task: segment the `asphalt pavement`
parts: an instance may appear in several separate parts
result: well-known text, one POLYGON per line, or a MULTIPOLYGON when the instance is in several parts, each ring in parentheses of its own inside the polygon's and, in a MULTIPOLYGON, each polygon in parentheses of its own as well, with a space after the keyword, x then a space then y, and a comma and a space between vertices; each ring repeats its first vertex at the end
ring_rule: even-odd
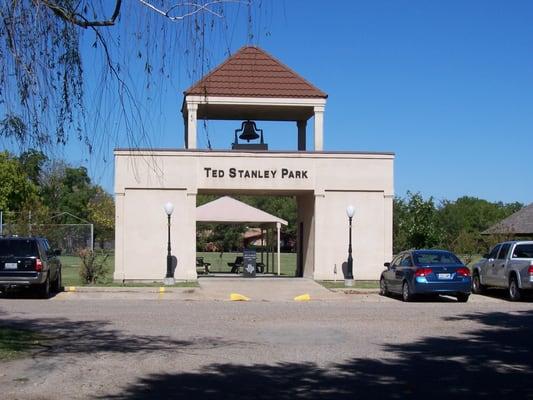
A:
POLYGON ((2 363, 0 371, 0 398, 4 399, 234 399, 272 399, 445 398, 531 398, 533 377, 532 337, 533 327, 533 302, 511 303, 500 293, 483 296, 472 296, 467 304, 458 303, 451 298, 410 303, 372 293, 336 294, 334 298, 297 302, 292 299, 277 301, 252 300, 241 302, 194 297, 186 288, 160 293, 150 290, 66 292, 46 301, 26 298, 0 299, 0 326, 18 329, 29 329, 40 332, 42 339, 32 345, 31 354, 26 358, 2 363))

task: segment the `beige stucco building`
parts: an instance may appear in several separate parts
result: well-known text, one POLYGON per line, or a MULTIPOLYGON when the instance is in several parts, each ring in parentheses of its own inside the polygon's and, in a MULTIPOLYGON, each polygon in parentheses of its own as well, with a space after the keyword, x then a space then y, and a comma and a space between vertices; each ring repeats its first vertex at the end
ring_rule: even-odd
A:
POLYGON ((175 206, 171 228, 171 245, 177 264, 174 275, 175 279, 196 279, 196 198, 199 193, 221 194, 291 195, 296 197, 298 206, 298 262, 302 276, 320 280, 339 278, 342 264, 347 260, 348 224, 345 207, 352 204, 356 209, 353 221, 354 279, 378 279, 384 262, 390 260, 392 255, 393 153, 345 152, 323 151, 323 120, 327 96, 271 56, 254 47, 245 47, 187 91, 183 102, 185 149, 171 150, 136 149, 119 149, 115 152, 116 233, 115 280, 163 280, 166 270, 167 228, 163 205, 171 201, 175 206), (235 145, 232 150, 196 149, 196 122, 198 118, 240 120, 271 120, 294 121, 298 142, 298 151, 270 151, 264 146, 235 145), (314 122, 314 149, 310 152, 305 141, 307 122, 311 117, 314 122))

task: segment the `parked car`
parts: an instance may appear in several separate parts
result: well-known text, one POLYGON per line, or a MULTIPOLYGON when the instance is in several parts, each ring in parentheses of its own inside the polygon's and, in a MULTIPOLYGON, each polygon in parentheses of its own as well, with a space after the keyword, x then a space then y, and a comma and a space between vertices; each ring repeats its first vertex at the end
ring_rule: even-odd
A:
POLYGON ((380 294, 385 295, 392 293, 401 294, 403 301, 411 301, 417 294, 450 295, 455 296, 459 302, 467 302, 471 291, 471 280, 470 271, 460 260, 456 255, 451 252, 443 250, 410 250, 399 253, 390 263, 383 264, 388 268, 382 272, 380 279, 380 294))
POLYGON ((27 287, 34 288, 42 298, 48 298, 52 290, 56 291, 60 291, 61 287, 61 263, 59 259, 60 251, 51 249, 47 240, 43 238, 27 237, 0 237, 0 290, 3 292, 10 288, 19 287, 27 287))
POLYGON ((499 243, 493 247, 489 254, 487 254, 478 262, 472 267, 472 291, 475 293, 483 293, 488 286, 492 287, 507 288, 509 297, 513 301, 517 301, 521 299, 525 290, 533 290, 533 241, 510 241, 508 242, 499 243))

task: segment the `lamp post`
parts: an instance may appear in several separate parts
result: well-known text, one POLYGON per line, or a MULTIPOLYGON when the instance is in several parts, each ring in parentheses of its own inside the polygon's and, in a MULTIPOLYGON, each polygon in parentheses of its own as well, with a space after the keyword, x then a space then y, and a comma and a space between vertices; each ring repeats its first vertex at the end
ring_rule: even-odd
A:
POLYGON ((354 206, 350 205, 346 208, 346 212, 349 219, 349 241, 348 252, 347 269, 345 279, 345 286, 353 286, 354 281, 353 274, 353 269, 352 246, 352 219, 354 215, 355 211, 354 206))
POLYGON ((164 206, 165 213, 167 214, 168 222, 168 231, 167 254, 167 270, 166 275, 164 279, 164 285, 172 285, 175 283, 172 270, 172 264, 171 247, 170 238, 171 216, 174 209, 174 205, 168 201, 164 206))

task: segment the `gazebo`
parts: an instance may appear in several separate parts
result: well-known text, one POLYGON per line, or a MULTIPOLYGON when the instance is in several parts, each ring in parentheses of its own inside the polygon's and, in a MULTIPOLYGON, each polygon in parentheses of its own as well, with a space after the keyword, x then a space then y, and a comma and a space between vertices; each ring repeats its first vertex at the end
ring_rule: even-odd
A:
POLYGON ((277 230, 277 274, 280 275, 280 233, 281 225, 288 225, 287 221, 244 203, 228 196, 225 196, 200 206, 196 210, 196 221, 204 223, 242 224, 256 224, 262 227, 275 226, 277 230))
POLYGON ((481 233, 487 235, 494 234, 507 234, 517 236, 533 236, 533 203, 532 203, 487 229, 481 233))

